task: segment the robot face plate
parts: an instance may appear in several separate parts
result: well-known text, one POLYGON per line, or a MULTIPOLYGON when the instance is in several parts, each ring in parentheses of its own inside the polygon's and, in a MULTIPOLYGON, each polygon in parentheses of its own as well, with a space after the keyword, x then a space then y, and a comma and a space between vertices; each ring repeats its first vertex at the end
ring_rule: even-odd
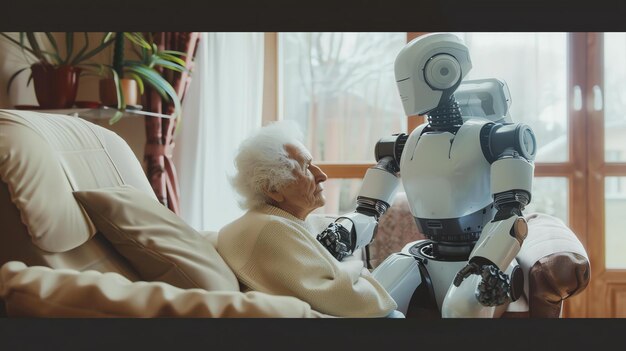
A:
POLYGON ((465 77, 472 67, 468 49, 456 35, 445 33, 433 33, 418 37, 406 45, 397 56, 395 62, 395 77, 405 112, 408 115, 425 114, 438 106, 446 90, 453 89, 459 81, 465 77))

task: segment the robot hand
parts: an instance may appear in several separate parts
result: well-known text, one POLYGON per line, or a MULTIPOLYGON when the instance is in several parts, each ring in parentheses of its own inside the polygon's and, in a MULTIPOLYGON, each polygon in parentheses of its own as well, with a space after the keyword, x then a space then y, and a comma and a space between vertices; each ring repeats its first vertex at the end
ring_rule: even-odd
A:
POLYGON ((377 217, 366 214, 360 213, 358 208, 356 212, 350 213, 338 218, 335 222, 331 223, 324 231, 317 236, 317 240, 338 260, 341 261, 347 256, 351 255, 358 249, 363 247, 372 241, 376 231, 377 225, 377 217))
POLYGON ((475 295, 479 303, 485 306, 494 306, 501 305, 508 302, 517 300, 518 296, 512 296, 511 287, 509 276, 503 272, 495 265, 486 265, 480 266, 475 263, 470 263, 458 272, 453 283, 457 288, 466 278, 472 274, 480 275, 482 279, 477 287, 475 295))
POLYGON ((346 229, 343 225, 333 222, 321 233, 317 236, 317 240, 339 261, 342 261, 344 257, 351 255, 353 253, 354 241, 352 233, 346 229))

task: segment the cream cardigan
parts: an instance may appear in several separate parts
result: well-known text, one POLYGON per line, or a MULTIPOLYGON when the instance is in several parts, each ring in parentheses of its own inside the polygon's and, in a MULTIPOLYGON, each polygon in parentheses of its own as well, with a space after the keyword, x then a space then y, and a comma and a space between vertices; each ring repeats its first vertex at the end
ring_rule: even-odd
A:
POLYGON ((294 296, 310 304, 313 309, 326 314, 343 317, 384 317, 397 308, 396 303, 356 257, 351 257, 339 262, 316 240, 316 235, 324 230, 329 221, 313 215, 303 221, 276 207, 268 206, 255 210, 251 210, 238 219, 221 229, 218 236, 217 250, 235 273, 244 291, 253 290, 278 295, 294 296))

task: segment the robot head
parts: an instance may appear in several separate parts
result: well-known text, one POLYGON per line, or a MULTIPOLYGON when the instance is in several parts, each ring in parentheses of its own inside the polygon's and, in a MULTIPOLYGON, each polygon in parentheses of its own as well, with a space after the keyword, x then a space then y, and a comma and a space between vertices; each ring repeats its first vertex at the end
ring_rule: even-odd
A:
POLYGON ((459 38, 452 34, 444 33, 431 33, 417 38, 408 43, 399 53, 395 61, 395 77, 406 115, 425 114, 449 99, 472 67, 468 49, 459 38))

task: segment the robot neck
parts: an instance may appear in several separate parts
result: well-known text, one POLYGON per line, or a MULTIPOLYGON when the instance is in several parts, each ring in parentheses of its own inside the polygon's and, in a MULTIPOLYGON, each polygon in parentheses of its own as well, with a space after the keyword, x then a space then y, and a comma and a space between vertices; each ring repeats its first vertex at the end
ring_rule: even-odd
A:
POLYGON ((427 114, 429 125, 433 130, 455 132, 463 123, 463 121, 458 103, 452 94, 446 101, 441 103, 427 114))

